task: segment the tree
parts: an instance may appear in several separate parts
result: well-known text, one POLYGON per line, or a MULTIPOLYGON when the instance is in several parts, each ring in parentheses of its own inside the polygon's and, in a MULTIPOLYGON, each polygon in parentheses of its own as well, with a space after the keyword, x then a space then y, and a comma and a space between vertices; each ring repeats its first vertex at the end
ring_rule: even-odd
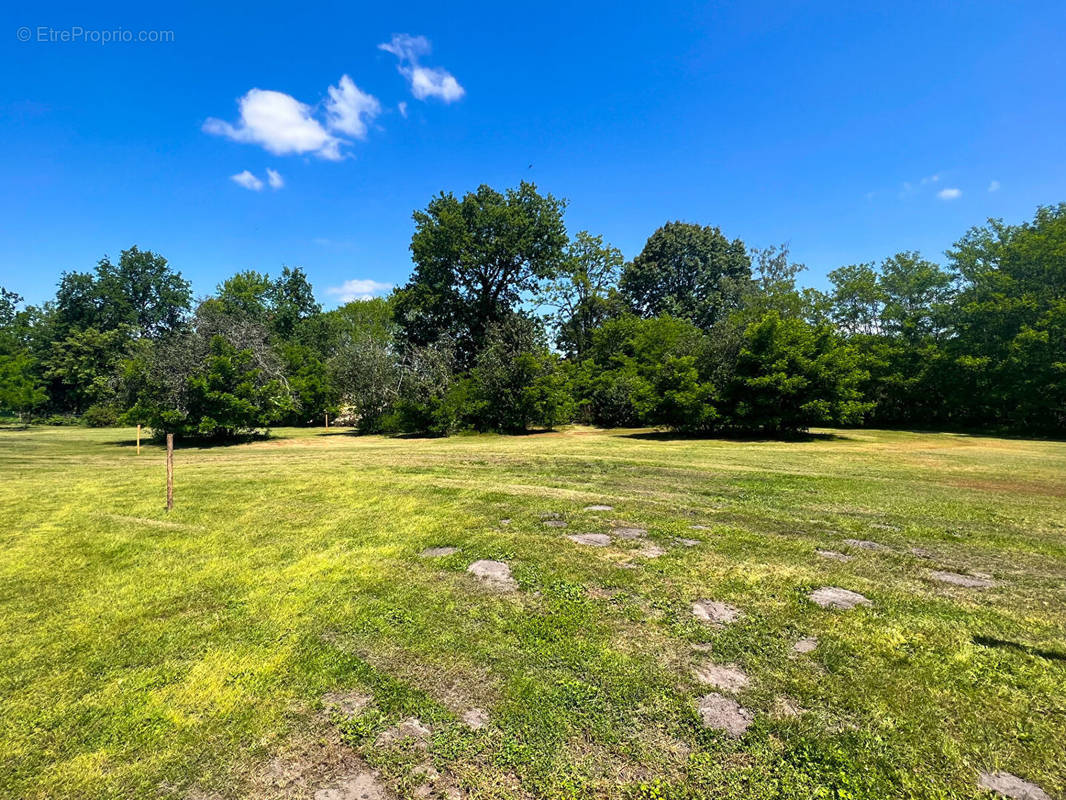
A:
POLYGON ((770 311, 759 321, 750 325, 745 332, 745 340, 729 379, 722 387, 723 412, 732 428, 778 434, 805 430, 813 425, 857 423, 866 407, 857 388, 863 376, 855 363, 852 353, 838 342, 834 331, 828 325, 814 326, 801 319, 782 318, 778 311, 770 311))
POLYGON ((564 376, 558 368, 557 358, 549 352, 541 325, 523 314, 514 314, 492 326, 487 333, 486 345, 478 355, 471 377, 474 400, 471 410, 475 427, 511 433, 523 432, 532 427, 551 428, 567 420, 570 411, 569 398, 564 376))
POLYGON ((739 298, 751 276, 751 261, 743 243, 740 239, 729 241, 718 228, 670 221, 655 231, 647 241, 642 251, 623 271, 620 287, 623 294, 641 316, 650 317, 667 314, 688 320, 708 331, 718 319, 737 306, 739 298))
POLYGON ((123 364, 121 388, 128 410, 124 416, 126 422, 146 424, 157 433, 171 432, 184 437, 225 438, 263 429, 292 413, 294 405, 281 360, 271 344, 269 331, 259 322, 227 314, 216 299, 201 303, 188 327, 156 340, 138 340, 133 345, 133 355, 123 364))
POLYGON ((24 413, 30 412, 42 405, 48 399, 37 376, 34 361, 26 351, 8 353, 0 352, 0 410, 8 410, 17 413, 21 422, 24 413))
POLYGON ((948 254, 962 284, 952 315, 957 337, 949 344, 956 363, 956 399, 972 424, 1004 422, 1019 428, 1060 432, 1066 430, 1066 329, 1063 318, 1066 295, 1066 202, 1057 206, 1039 208, 1033 220, 1013 227, 995 219, 966 233, 948 254))
POLYGON ((552 319, 556 334, 556 344, 568 357, 580 360, 591 346, 593 331, 608 319, 622 312, 623 303, 615 290, 624 259, 620 250, 604 243, 601 236, 594 236, 585 231, 580 231, 569 245, 565 259, 558 275, 547 283, 542 292, 541 302, 554 309, 552 319))
POLYGON ((415 345, 427 345, 445 336, 455 339, 459 368, 468 368, 484 345, 488 328, 510 315, 525 295, 535 292, 539 281, 556 275, 564 259, 567 240, 562 214, 565 204, 551 195, 540 195, 533 184, 522 182, 518 188, 500 193, 484 185, 460 199, 449 193, 441 193, 422 211, 414 212, 416 227, 410 246, 416 269, 410 282, 398 293, 395 315, 405 342, 415 345))
POLYGON ((946 310, 954 295, 952 275, 934 263, 924 259, 916 252, 902 252, 884 260, 881 264, 879 286, 882 303, 881 327, 888 334, 901 336, 912 342, 917 342, 929 337, 940 340, 946 332, 946 310))
POLYGON ((873 335, 880 331, 882 310, 885 300, 884 292, 880 284, 878 272, 872 263, 843 266, 830 272, 828 277, 833 287, 829 296, 831 303, 831 319, 840 331, 848 335, 873 335))
POLYGON ((115 396, 119 365, 126 355, 126 350, 130 337, 128 329, 124 327, 101 331, 92 327, 82 330, 74 330, 63 340, 54 342, 44 373, 44 378, 51 382, 53 396, 63 398, 63 409, 81 414, 91 405, 110 402, 115 396))

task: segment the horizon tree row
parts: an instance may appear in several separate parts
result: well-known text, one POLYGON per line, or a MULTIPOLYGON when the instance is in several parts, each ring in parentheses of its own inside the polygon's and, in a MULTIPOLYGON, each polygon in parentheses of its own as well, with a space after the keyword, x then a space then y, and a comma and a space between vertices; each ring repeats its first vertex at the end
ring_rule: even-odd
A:
POLYGON ((525 182, 501 193, 484 185, 461 198, 443 192, 414 214, 411 280, 388 295, 323 312, 302 269, 285 267, 277 277, 245 270, 219 283, 212 295, 194 304, 190 284, 158 254, 132 246, 114 263, 105 256, 91 272, 63 272, 54 301, 24 308, 17 293, 0 288, 0 413, 57 423, 77 419, 89 425, 137 424, 186 437, 227 438, 282 425, 320 424, 324 414, 345 417, 362 432, 445 435, 466 428, 514 433, 577 421, 611 427, 651 426, 692 433, 749 432, 782 435, 826 425, 912 426, 1066 433, 1066 204, 1038 209, 1032 221, 1011 226, 997 219, 965 232, 941 266, 912 251, 831 271, 826 292, 796 286, 804 267, 791 261, 786 247, 751 248, 711 226, 669 221, 653 233, 633 261, 587 230, 570 237, 564 223, 565 202, 525 182))

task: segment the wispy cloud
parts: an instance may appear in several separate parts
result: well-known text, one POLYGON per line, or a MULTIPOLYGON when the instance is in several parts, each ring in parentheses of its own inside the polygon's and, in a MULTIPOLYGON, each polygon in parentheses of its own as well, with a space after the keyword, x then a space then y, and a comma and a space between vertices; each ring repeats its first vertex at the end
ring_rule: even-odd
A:
POLYGON ((264 186, 263 182, 247 169, 237 174, 231 176, 231 180, 241 186, 252 191, 261 191, 264 186))
POLYGON ((451 73, 442 68, 421 66, 420 58, 431 53, 431 45, 426 37, 407 34, 395 34, 389 42, 380 44, 378 48, 396 56, 399 61, 398 71, 408 79, 413 96, 417 99, 425 100, 434 96, 446 103, 454 102, 465 96, 465 90, 451 73))
POLYGON ((272 169, 268 168, 266 170, 268 183, 271 188, 276 190, 282 188, 284 185, 284 181, 280 173, 272 169))
POLYGON ((366 139, 368 125, 381 111, 381 105, 377 98, 359 89, 349 76, 344 74, 336 87, 331 86, 328 90, 329 99, 326 104, 327 122, 330 129, 361 139, 366 139))
POLYGON ((325 290, 327 295, 335 297, 343 304, 355 300, 367 300, 384 293, 392 288, 392 284, 380 282, 370 279, 352 279, 343 282, 340 286, 330 287, 325 290))
POLYGON ((953 200, 958 198, 962 195, 962 191, 957 188, 944 188, 936 194, 940 199, 947 200, 953 200))
POLYGON ((989 185, 987 191, 990 192, 997 192, 1001 187, 1001 183, 997 180, 992 180, 989 185))

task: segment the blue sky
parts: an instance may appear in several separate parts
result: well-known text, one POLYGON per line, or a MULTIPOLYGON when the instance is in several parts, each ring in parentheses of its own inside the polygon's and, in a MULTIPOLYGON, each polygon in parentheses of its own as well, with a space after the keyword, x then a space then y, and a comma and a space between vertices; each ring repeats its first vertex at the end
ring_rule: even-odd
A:
POLYGON ((106 7, 6 4, 0 34, 0 283, 39 303, 49 298, 62 269, 84 269, 132 244, 162 252, 204 294, 234 271, 303 265, 323 302, 407 280, 412 213, 441 189, 460 193, 485 183, 501 189, 527 179, 568 200, 567 227, 600 233, 632 258, 655 227, 672 218, 712 225, 756 247, 789 241, 795 259, 809 265, 804 282, 822 286, 827 270, 913 248, 936 258, 969 227, 993 216, 1020 222, 1038 206, 1066 199, 1066 2, 787 3, 613 3, 377 4, 263 4, 226 8, 213 4, 111 4, 106 7), (168 42, 50 41, 79 26, 84 31, 173 31, 168 42))

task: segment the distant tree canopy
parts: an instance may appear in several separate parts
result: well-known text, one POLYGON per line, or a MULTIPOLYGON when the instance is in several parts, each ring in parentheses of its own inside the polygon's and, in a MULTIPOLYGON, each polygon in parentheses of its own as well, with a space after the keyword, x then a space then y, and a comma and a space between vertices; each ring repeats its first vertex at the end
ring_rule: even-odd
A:
POLYGON ((743 242, 738 239, 730 242, 718 228, 679 222, 671 222, 662 226, 651 235, 640 254, 623 269, 620 285, 623 296, 631 303, 635 311, 644 316, 667 314, 688 320, 708 331, 718 320, 735 308, 751 274, 751 260, 743 242))
POLYGON ((284 267, 276 277, 250 269, 229 277, 193 309, 189 284, 161 255, 134 247, 88 271, 62 273, 54 301, 30 307, 12 289, 0 288, 0 414, 57 422, 78 418, 86 424, 140 423, 185 437, 228 438, 281 425, 321 424, 326 413, 365 432, 443 435, 465 428, 513 433, 578 421, 606 426, 652 426, 695 434, 740 432, 785 435, 823 425, 930 426, 1066 434, 1066 204, 1038 209, 1033 220, 1014 226, 995 219, 964 234, 941 266, 912 251, 829 271, 827 291, 798 288, 799 266, 784 247, 749 248, 713 227, 670 221, 654 232, 632 263, 601 237, 583 230, 570 239, 563 223, 564 203, 526 183, 500 193, 485 186, 461 198, 441 193, 414 215, 412 279, 388 297, 357 301, 323 312, 302 269, 284 267))

